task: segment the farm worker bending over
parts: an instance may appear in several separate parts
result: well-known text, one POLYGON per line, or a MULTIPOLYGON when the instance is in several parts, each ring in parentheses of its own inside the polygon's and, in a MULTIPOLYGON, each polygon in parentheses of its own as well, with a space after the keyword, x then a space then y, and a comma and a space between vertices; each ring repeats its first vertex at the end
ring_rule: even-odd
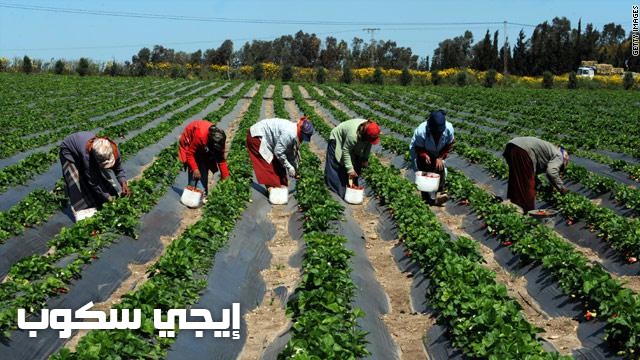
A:
POLYGON ((246 143, 258 183, 265 185, 268 191, 275 187, 288 187, 288 176, 296 178, 299 159, 299 145, 304 141, 310 141, 314 128, 310 121, 303 117, 296 123, 285 119, 275 118, 262 120, 250 127, 247 133, 246 143))
POLYGON ((507 197, 515 204, 523 208, 525 212, 535 209, 536 185, 536 175, 544 172, 555 189, 564 194, 569 191, 563 184, 562 175, 569 161, 569 153, 561 146, 556 146, 546 141, 533 137, 516 137, 507 144, 503 154, 509 167, 509 173, 507 197))
POLYGON ((325 171, 325 181, 329 188, 344 198, 349 180, 353 181, 354 185, 357 185, 357 179, 362 168, 368 167, 368 159, 372 145, 380 143, 380 129, 377 123, 373 121, 365 119, 352 119, 347 121, 342 122, 331 131, 326 154, 325 171))
MULTIPOLYGON (((414 132, 410 145, 410 149, 411 160, 414 171, 433 172, 440 175, 440 179, 438 191, 443 192, 445 188, 446 174, 446 167, 445 160, 455 141, 454 134, 454 129, 451 123, 446 121, 444 112, 440 110, 431 112, 427 120, 419 125, 414 132)), ((448 199, 448 196, 445 194, 432 200, 428 193, 423 192, 421 196, 431 204, 436 203, 440 204, 448 199)))
POLYGON ((120 155, 117 145, 107 138, 97 136, 90 132, 78 132, 68 136, 61 142, 59 154, 64 179, 66 186, 66 192, 70 200, 70 204, 74 212, 91 208, 100 207, 106 202, 115 198, 118 194, 118 186, 112 176, 113 172, 122 189, 122 195, 129 195, 130 191, 127 182, 125 172, 121 166, 120 155))
POLYGON ((225 155, 225 146, 226 136, 224 132, 210 122, 205 120, 194 120, 187 125, 180 136, 179 143, 179 158, 183 165, 188 171, 188 181, 190 185, 197 186, 198 180, 203 185, 205 196, 205 202, 208 192, 208 173, 210 169, 213 174, 219 169, 223 180, 230 176, 226 162, 225 155))

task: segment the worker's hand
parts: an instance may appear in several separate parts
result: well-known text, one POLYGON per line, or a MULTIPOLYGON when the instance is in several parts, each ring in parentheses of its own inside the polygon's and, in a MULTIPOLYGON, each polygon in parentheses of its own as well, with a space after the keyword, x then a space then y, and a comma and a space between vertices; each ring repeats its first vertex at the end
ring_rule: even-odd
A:
POLYGON ((293 178, 297 177, 296 176, 296 172, 295 168, 291 167, 290 166, 287 170, 289 176, 293 178))
POLYGON ((558 191, 563 195, 567 194, 569 191, 569 189, 565 187, 562 188, 558 191))
POLYGON ((225 180, 229 178, 230 177, 230 173, 228 169, 228 167, 226 161, 224 162, 218 163, 218 167, 220 171, 221 180, 225 180))
POLYGON ((357 178, 358 176, 358 174, 353 170, 352 170, 348 172, 348 176, 350 179, 357 178))
POLYGON ((125 181, 121 184, 122 188, 122 191, 121 196, 130 196, 132 193, 129 187, 128 188, 128 183, 129 182, 125 181))
POLYGON ((201 173, 199 169, 195 169, 197 170, 194 170, 192 176, 195 181, 197 181, 201 179, 201 173))
POLYGON ((437 158, 435 162, 435 169, 438 171, 443 171, 444 169, 444 163, 443 159, 439 158, 437 158))
POLYGON ((420 158, 424 161, 427 166, 429 166, 431 165, 431 161, 429 155, 425 153, 421 153, 423 154, 420 154, 420 158))
POLYGON ((363 162, 362 160, 361 167, 364 168, 368 168, 369 164, 368 160, 364 160, 363 162))
POLYGON ((110 196, 110 194, 107 198, 107 202, 111 202, 115 201, 115 197, 114 196, 110 196))

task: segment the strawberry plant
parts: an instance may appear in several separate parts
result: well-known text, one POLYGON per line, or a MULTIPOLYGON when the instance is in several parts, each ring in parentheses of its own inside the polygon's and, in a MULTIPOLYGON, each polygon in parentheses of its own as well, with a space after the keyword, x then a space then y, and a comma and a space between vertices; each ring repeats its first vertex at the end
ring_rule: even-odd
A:
MULTIPOLYGON (((216 252, 225 245, 237 221, 240 217, 249 200, 252 171, 245 145, 246 131, 259 118, 261 101, 267 86, 263 84, 254 97, 237 130, 228 153, 228 162, 232 176, 227 180, 219 182, 209 193, 208 202, 204 205, 202 218, 183 232, 181 236, 172 242, 161 257, 149 270, 150 278, 137 289, 124 295, 121 303, 114 307, 118 309, 142 309, 142 327, 138 330, 116 331, 92 331, 80 340, 75 352, 64 348, 51 358, 56 359, 83 359, 88 357, 116 359, 127 358, 164 358, 169 347, 176 338, 159 338, 153 326, 153 308, 162 309, 184 308, 196 302, 206 285, 204 278, 211 266, 216 252)), ((249 88, 246 87, 224 103, 232 104, 206 118, 210 120, 216 119, 231 111, 249 88)))

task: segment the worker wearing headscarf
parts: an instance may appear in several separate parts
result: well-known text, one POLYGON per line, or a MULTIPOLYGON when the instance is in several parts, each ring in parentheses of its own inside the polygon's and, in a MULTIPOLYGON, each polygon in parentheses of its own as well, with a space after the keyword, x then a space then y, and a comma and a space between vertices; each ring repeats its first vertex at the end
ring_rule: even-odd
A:
POLYGON ((205 197, 208 193, 208 175, 209 171, 215 174, 219 169, 223 180, 230 176, 225 157, 225 148, 226 136, 224 132, 210 122, 205 120, 194 120, 187 125, 180 136, 179 143, 179 158, 183 165, 188 171, 188 183, 193 186, 197 186, 198 180, 204 188, 205 197))
MULTIPOLYGON (((419 125, 415 130, 409 147, 412 164, 414 171, 433 172, 440 175, 440 181, 438 191, 443 191, 445 186, 446 178, 446 166, 445 161, 455 142, 454 129, 451 123, 446 120, 444 112, 440 110, 431 112, 427 120, 419 125)), ((423 198, 431 201, 430 197, 423 193, 423 198)), ((446 201, 446 195, 439 200, 446 201)))
POLYGON ((359 176, 362 169, 368 167, 368 160, 372 145, 380 143, 380 129, 377 123, 371 120, 363 119, 351 119, 341 123, 331 131, 326 153, 325 172, 325 181, 327 186, 343 198, 350 180, 357 186, 359 176))
POLYGON ((304 141, 310 141, 314 128, 311 122, 303 116, 297 123, 286 119, 276 118, 264 119, 251 126, 247 133, 246 143, 249 154, 258 183, 263 184, 269 190, 274 187, 288 187, 288 177, 294 177, 298 176, 299 152, 299 146, 304 141))
POLYGON ((61 142, 59 154, 65 184, 66 192, 69 197, 72 209, 76 211, 99 207, 106 202, 111 200, 118 195, 118 186, 111 175, 113 172, 120 185, 123 195, 130 194, 125 172, 122 167, 118 146, 112 141, 104 137, 98 137, 90 132, 78 132, 68 136, 61 142))
POLYGON ((503 154, 509 167, 509 175, 507 197, 515 204, 521 207, 526 212, 535 209, 536 185, 536 175, 545 173, 554 188, 564 194, 568 191, 561 177, 569 162, 569 155, 565 148, 534 137, 516 137, 507 144, 503 154))

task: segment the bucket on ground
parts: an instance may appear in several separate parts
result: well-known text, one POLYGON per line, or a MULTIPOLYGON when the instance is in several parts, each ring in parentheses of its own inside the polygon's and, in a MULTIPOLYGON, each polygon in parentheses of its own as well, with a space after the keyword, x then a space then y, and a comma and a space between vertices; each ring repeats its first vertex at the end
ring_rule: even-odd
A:
POLYGON ((81 220, 89 218, 93 216, 97 213, 97 209, 95 208, 91 208, 80 210, 76 210, 72 208, 72 211, 76 222, 80 221, 81 220))
POLYGON ((345 201, 348 203, 357 205, 358 204, 362 204, 364 199, 364 187, 358 186, 354 184, 352 179, 350 179, 345 193, 345 201))
POLYGON ((202 200, 203 194, 201 190, 195 187, 191 186, 187 186, 183 191, 181 198, 181 203, 190 208, 197 208, 202 204, 202 200))
POLYGON ((418 189, 423 192, 436 192, 439 186, 440 180, 440 175, 436 173, 431 172, 427 172, 417 171, 415 174, 415 183, 418 189))
POLYGON ((536 209, 528 211, 528 215, 535 218, 540 220, 545 225, 550 227, 554 227, 555 223, 554 218, 557 213, 558 213, 557 210, 549 209, 539 209, 535 210, 536 209))
POLYGON ((269 192, 269 200, 271 204, 278 205, 282 205, 287 204, 288 200, 288 188, 286 187, 273 187, 269 192))

